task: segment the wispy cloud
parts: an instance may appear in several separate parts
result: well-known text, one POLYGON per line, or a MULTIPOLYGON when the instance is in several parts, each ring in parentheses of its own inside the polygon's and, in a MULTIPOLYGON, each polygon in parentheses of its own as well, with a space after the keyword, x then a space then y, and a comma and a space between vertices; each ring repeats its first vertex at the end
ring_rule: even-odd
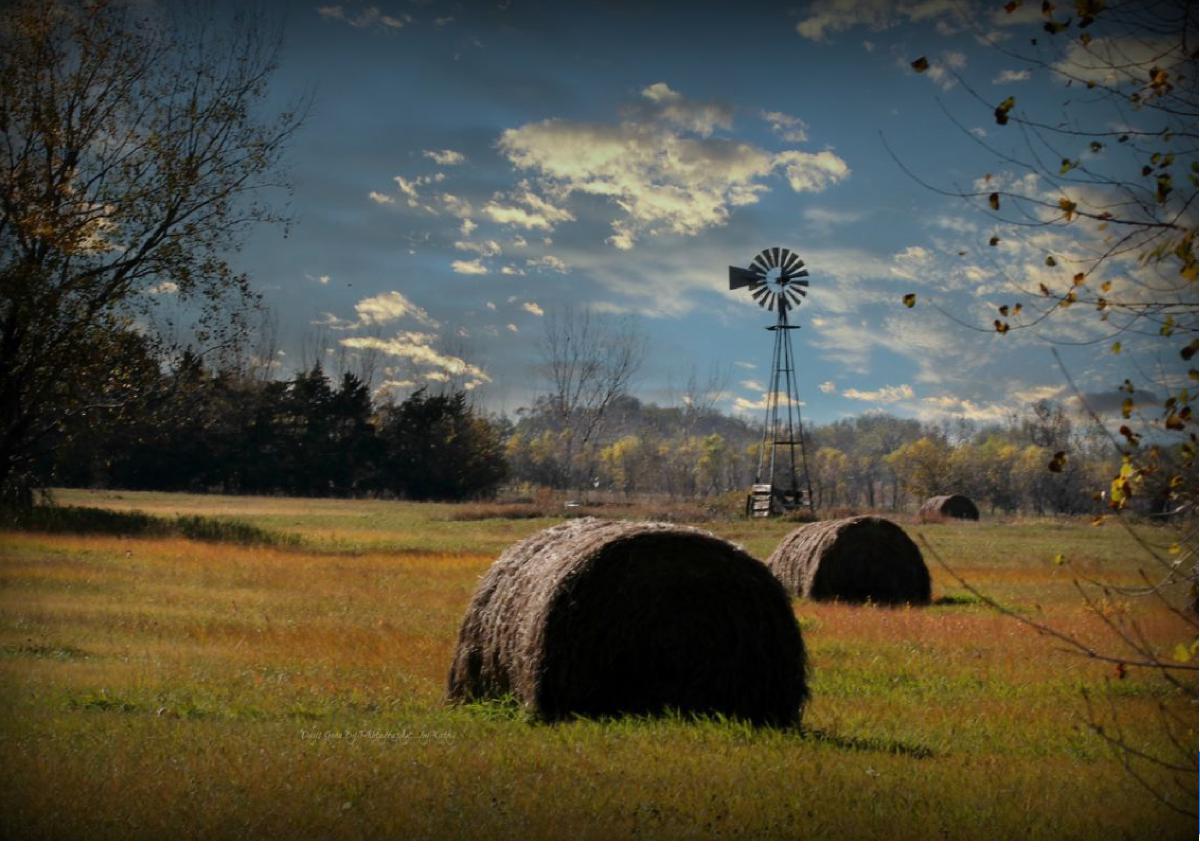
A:
POLYGON ((488 273, 488 267, 479 259, 471 260, 454 260, 451 264, 451 269, 455 272, 464 275, 482 275, 488 273))
POLYGON ((779 111, 762 111, 760 115, 770 126, 772 131, 781 139, 787 142, 798 143, 806 142, 808 138, 807 133, 807 124, 797 117, 779 111))
POLYGON ((964 26, 958 0, 812 0, 805 9, 805 16, 797 22, 796 30, 802 37, 815 41, 826 41, 830 35, 858 27, 865 27, 875 31, 886 30, 904 23, 932 22, 939 33, 948 35, 958 31, 964 26))
POLYGON ((355 305, 355 311, 363 324, 376 324, 392 322, 407 318, 411 319, 424 326, 436 328, 440 324, 429 316, 425 310, 418 306, 398 291, 390 291, 360 300, 355 305))
POLYGON ((392 15, 382 13, 378 7, 374 6, 346 8, 342 5, 324 5, 317 8, 318 15, 325 19, 342 22, 356 28, 364 29, 378 26, 385 29, 401 29, 413 20, 408 14, 392 15))
POLYGON ((419 333, 407 333, 401 332, 387 339, 373 336, 344 338, 340 340, 340 344, 351 349, 365 349, 374 350, 393 357, 405 360, 416 366, 426 366, 440 370, 451 376, 472 378, 484 382, 490 382, 490 376, 480 368, 458 357, 441 353, 431 346, 430 339, 427 335, 419 333))
POLYGON ((557 224, 574 220, 574 216, 571 212, 548 201, 533 191, 527 181, 522 181, 514 191, 496 194, 482 209, 482 213, 492 221, 502 225, 510 225, 520 229, 552 232, 557 224))
MULTIPOLYGON (((886 386, 873 390, 861 390, 850 388, 842 391, 841 395, 846 398, 868 402, 895 403, 902 400, 915 398, 915 393, 911 386, 907 384, 895 386, 886 386)), ((822 386, 822 391, 826 390, 822 386)))
POLYGON ((1007 69, 1002 71, 992 80, 993 84, 1000 84, 1022 82, 1030 80, 1032 76, 1031 70, 1009 70, 1007 69))
MULTIPOLYGON (((849 176, 850 168, 835 152, 768 151, 746 142, 707 136, 714 127, 732 127, 722 107, 689 101, 662 82, 646 88, 641 94, 656 110, 633 110, 634 117, 612 125, 551 118, 506 130, 499 139, 499 149, 518 168, 535 174, 547 192, 562 201, 575 192, 610 199, 622 212, 611 224, 610 244, 627 251, 642 233, 693 235, 727 221, 731 208, 754 204, 769 188, 762 180, 781 173, 795 192, 816 192, 849 176)), ((520 218, 509 211, 505 217, 520 218)))
POLYGON ((452 166, 462 164, 466 159, 465 155, 459 152, 448 149, 441 150, 427 150, 423 151, 423 155, 441 166, 452 166))

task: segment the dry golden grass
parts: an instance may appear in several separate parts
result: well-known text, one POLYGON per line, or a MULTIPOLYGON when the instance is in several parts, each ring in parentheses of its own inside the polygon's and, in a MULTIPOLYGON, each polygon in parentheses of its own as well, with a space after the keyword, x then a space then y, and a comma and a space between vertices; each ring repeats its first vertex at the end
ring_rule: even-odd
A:
MULTIPOLYGON (((1160 702, 1194 717, 1194 700, 1163 693, 1160 680, 1132 671, 1120 680, 1111 667, 1057 651, 1054 643, 964 597, 944 571, 933 565, 935 597, 957 597, 921 610, 796 603, 811 655, 813 698, 802 733, 748 729, 736 723, 669 719, 533 725, 506 704, 448 709, 441 700, 458 624, 478 578, 503 545, 547 520, 448 521, 447 507, 221 499, 220 513, 301 532, 336 532, 336 549, 242 547, 184 540, 0 533, 0 831, 11 837, 526 837, 901 838, 952 837, 1185 838, 1196 823, 1163 809, 1137 787, 1085 725, 1081 689, 1087 689, 1151 747, 1163 747, 1151 723, 1160 702)), ((1103 626, 1081 607, 1068 568, 1115 580, 1127 578, 1137 555, 1113 531, 1049 524, 937 528, 935 548, 962 574, 1014 607, 1097 642, 1112 643, 1103 626), (1068 552, 1069 564, 1056 569, 1046 556, 1068 552)), ((724 532, 764 556, 787 527, 728 523, 724 532)), ((166 513, 212 512, 215 499, 149 496, 142 507, 166 513)), ((1140 621, 1165 649, 1178 642, 1178 629, 1145 605, 1140 621)))

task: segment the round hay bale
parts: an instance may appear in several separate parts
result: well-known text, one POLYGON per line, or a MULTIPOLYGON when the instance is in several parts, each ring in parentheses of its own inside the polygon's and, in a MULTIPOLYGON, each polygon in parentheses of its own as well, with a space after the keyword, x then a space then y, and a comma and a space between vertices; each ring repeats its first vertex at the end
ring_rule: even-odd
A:
POLYGON ((964 496, 956 494, 952 495, 936 496, 929 499, 922 505, 919 511, 919 517, 922 523, 942 522, 951 519, 978 521, 980 515, 977 507, 972 500, 964 496))
POLYGON ((697 529, 657 523, 616 522, 584 518, 546 529, 508 548, 484 575, 463 619, 448 685, 450 701, 465 701, 513 695, 541 719, 556 720, 575 715, 657 714, 671 709, 690 714, 719 713, 758 724, 785 726, 798 723, 807 696, 805 647, 786 593, 762 563, 729 542, 697 529))
POLYGON ((786 536, 768 559, 768 567, 789 593, 816 600, 834 600, 888 604, 927 604, 931 598, 931 585, 929 573, 918 548, 899 526, 883 518, 872 516, 858 516, 847 519, 823 521, 799 527, 786 536))

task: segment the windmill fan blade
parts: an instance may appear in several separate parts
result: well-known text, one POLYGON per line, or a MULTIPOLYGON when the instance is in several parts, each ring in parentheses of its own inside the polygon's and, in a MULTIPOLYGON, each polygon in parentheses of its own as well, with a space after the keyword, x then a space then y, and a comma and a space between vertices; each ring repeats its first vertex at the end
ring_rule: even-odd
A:
POLYGON ((748 268, 758 274, 765 274, 765 269, 760 266, 757 259, 752 261, 748 268))
POLYGON ((776 306, 776 295, 772 294, 769 300, 769 304, 768 308, 772 311, 774 311, 776 306))
POLYGON ((765 250, 757 255, 754 260, 760 267, 765 272, 774 266, 767 255, 767 251, 765 250))
POLYGON ((793 308, 793 306, 789 299, 787 292, 780 293, 780 304, 785 310, 793 308))
POLYGON ((740 288, 753 286, 760 281, 760 277, 756 275, 754 271, 730 266, 729 269, 729 289, 734 290, 740 288))
POLYGON ((782 268, 784 272, 790 275, 796 273, 795 272, 804 268, 804 261, 793 255, 793 257, 782 268))
POLYGON ((792 268, 793 264, 797 259, 797 255, 790 250, 784 249, 780 264, 782 270, 785 272, 792 268))
POLYGON ((768 289, 764 286, 752 292, 752 298, 757 300, 762 294, 766 293, 768 289))
POLYGON ((772 258, 773 266, 780 266, 782 251, 780 247, 774 247, 770 250, 772 258))
POLYGON ((758 300, 759 305, 765 307, 770 296, 769 290, 761 296, 758 300))

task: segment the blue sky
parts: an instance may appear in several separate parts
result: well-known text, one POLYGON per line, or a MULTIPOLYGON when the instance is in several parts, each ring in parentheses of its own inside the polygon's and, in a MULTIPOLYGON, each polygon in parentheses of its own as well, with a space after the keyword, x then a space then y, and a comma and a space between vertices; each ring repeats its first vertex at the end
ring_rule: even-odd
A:
MULTIPOLYGON (((291 148, 293 229, 254 231, 239 259, 278 316, 280 359, 289 370, 319 345, 378 356, 377 380, 395 394, 450 378, 473 389, 487 409, 512 413, 545 388, 537 370, 544 313, 584 306, 605 319, 636 319, 652 343, 634 392, 648 401, 676 402, 689 373, 727 375, 725 410, 757 418, 769 355, 768 313, 726 285, 727 265, 745 266, 762 247, 787 246, 807 260, 812 283, 795 341, 805 417, 820 422, 877 409, 920 418, 996 418, 1065 387, 1047 340, 1090 339, 1106 331, 1085 311, 1004 337, 970 330, 934 309, 934 303, 961 320, 990 328, 998 305, 1020 300, 1013 281, 1071 276, 1071 268, 1038 269, 1044 254, 1081 252, 1070 227, 1011 236, 972 201, 938 196, 904 173, 885 150, 882 136, 915 175, 947 188, 1020 187, 1027 180, 979 145, 1015 151, 1020 141, 952 76, 955 71, 991 106, 1012 94, 1028 112, 1060 115, 1065 91, 1050 71, 1020 64, 984 43, 982 35, 1004 45, 1038 3, 1009 16, 965 3, 828 0, 805 4, 467 3, 463 2, 286 3, 285 47, 272 94, 279 102, 312 91, 314 108, 291 148), (933 67, 919 76, 908 63, 923 54, 933 67), (916 309, 900 305, 907 292, 919 293, 916 309)), ((1062 349, 1075 381, 1088 390, 1107 391, 1129 372, 1115 360, 1153 361, 1163 343, 1141 338, 1115 357, 1108 342, 1062 349)))

